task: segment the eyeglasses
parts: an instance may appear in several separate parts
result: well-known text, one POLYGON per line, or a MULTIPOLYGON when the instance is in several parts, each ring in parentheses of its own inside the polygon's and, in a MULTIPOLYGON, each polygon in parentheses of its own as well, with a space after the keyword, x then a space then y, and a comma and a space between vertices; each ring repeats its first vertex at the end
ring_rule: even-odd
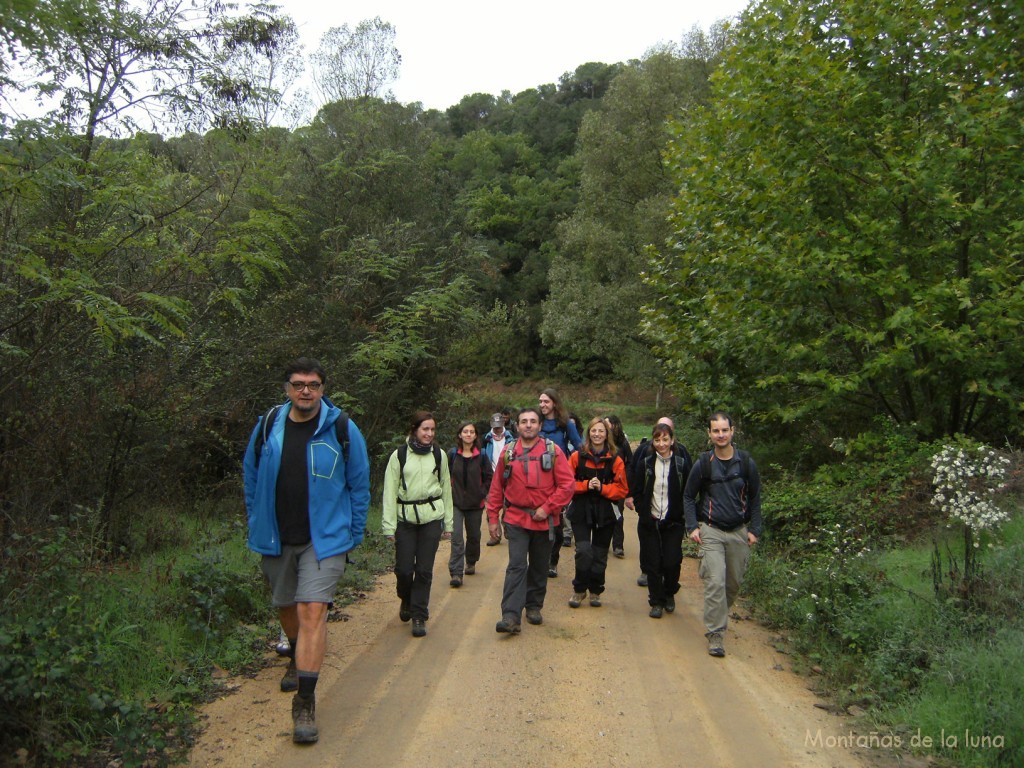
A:
POLYGON ((317 381, 306 382, 298 381, 289 381, 288 383, 296 392, 300 392, 304 389, 308 389, 309 391, 314 393, 319 391, 322 387, 322 383, 317 381))

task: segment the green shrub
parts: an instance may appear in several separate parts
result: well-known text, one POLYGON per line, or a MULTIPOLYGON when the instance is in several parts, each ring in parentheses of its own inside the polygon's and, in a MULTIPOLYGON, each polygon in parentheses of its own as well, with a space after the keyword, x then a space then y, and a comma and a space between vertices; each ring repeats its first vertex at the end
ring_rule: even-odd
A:
POLYGON ((918 731, 933 738, 937 749, 963 766, 1018 766, 1024 764, 1024 709, 1019 705, 1024 697, 1024 630, 1018 627, 1006 627, 989 636, 966 637, 955 644, 933 664, 921 686, 920 695, 890 712, 891 720, 914 734, 918 731), (940 736, 943 732, 949 736, 945 746, 940 745, 940 736))

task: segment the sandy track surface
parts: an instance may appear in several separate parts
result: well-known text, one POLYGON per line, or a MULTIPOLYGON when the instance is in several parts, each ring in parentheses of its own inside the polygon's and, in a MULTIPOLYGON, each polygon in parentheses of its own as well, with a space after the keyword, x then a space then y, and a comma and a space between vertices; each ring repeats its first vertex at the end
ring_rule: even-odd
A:
POLYGON ((504 766, 713 766, 777 768, 865 766, 872 756, 841 741, 852 733, 849 723, 814 706, 819 701, 773 647, 771 634, 751 620, 731 620, 724 660, 707 656, 701 621, 701 589, 694 560, 686 559, 676 612, 656 621, 647 616, 646 590, 638 587, 635 531, 627 536, 627 558, 610 562, 603 607, 570 609, 572 550, 564 548, 559 577, 549 581, 543 626, 524 625, 519 637, 496 634, 507 546, 485 547, 477 571, 459 590, 448 587, 448 543, 443 541, 437 557, 427 638, 411 638, 409 624, 400 623, 393 576, 382 577, 367 598, 345 609, 346 621, 329 624, 328 654, 317 691, 318 744, 302 747, 291 744, 290 696, 277 690, 284 661, 261 672, 255 679, 230 680, 226 695, 204 708, 205 730, 191 754, 190 766, 359 766, 365 768, 504 766))

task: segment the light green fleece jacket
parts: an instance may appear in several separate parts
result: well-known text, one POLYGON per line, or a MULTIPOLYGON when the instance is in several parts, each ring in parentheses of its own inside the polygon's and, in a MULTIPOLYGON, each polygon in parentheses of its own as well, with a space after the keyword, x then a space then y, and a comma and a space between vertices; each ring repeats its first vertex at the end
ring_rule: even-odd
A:
POLYGON ((444 531, 450 533, 453 528, 453 517, 454 513, 448 456, 442 451, 441 474, 439 482, 436 472, 433 453, 417 454, 409 447, 404 471, 405 487, 403 489, 397 449, 391 454, 385 473, 382 502, 383 510, 382 532, 386 536, 394 536, 399 519, 416 525, 442 519, 444 531), (440 496, 436 501, 414 505, 400 503, 399 498, 406 500, 421 500, 440 496))

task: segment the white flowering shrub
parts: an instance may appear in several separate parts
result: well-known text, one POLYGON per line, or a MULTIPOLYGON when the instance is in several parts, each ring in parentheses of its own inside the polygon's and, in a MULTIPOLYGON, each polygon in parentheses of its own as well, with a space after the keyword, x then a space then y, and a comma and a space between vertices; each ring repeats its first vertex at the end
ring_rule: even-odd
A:
POLYGON ((996 495, 1005 485, 1005 480, 1010 464, 1009 460, 987 446, 966 447, 959 445, 945 445, 933 458, 931 462, 935 490, 931 502, 953 521, 961 522, 974 532, 996 529, 1009 518, 1009 513, 1000 507, 996 500, 996 495))

